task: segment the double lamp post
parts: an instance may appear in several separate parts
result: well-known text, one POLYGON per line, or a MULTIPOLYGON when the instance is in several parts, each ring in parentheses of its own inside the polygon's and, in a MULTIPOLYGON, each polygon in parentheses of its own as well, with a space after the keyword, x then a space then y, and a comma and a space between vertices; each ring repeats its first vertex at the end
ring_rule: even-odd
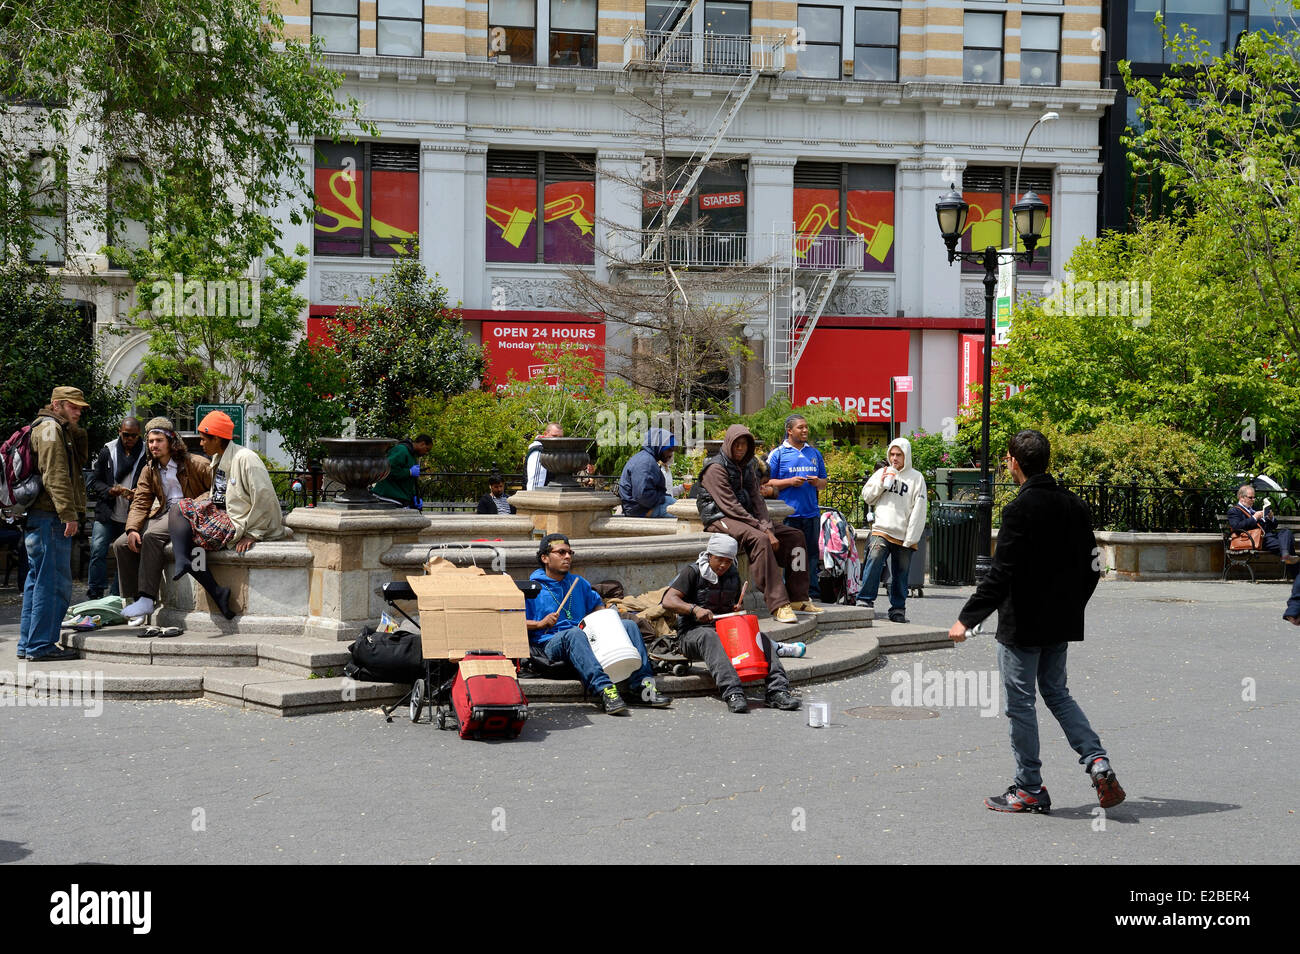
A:
MULTIPOLYGON (((989 443, 992 345, 993 341, 995 292, 999 265, 1008 262, 1032 263, 1035 248, 1046 226, 1047 206, 1033 191, 1027 191, 1012 208, 1014 227, 1025 250, 1000 250, 990 245, 983 250, 960 251, 957 245, 966 228, 969 206, 955 188, 955 182, 935 205, 940 230, 948 251, 948 264, 959 261, 981 264, 984 269, 985 308, 981 432, 981 470, 978 501, 979 535, 975 572, 977 582, 984 578, 992 563, 992 517, 993 501, 989 443)), ((1040 123, 1057 119, 1056 113, 1047 113, 1030 128, 1021 151, 1021 160, 1030 135, 1040 123)), ((1015 190, 1018 194, 1019 168, 1018 163, 1015 190)))

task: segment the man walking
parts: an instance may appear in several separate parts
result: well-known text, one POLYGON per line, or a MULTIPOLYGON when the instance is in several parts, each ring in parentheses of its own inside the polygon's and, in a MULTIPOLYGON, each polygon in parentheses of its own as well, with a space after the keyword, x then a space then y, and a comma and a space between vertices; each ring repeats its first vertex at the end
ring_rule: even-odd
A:
POLYGON ((147 459, 141 439, 141 424, 136 417, 126 417, 121 422, 118 439, 110 442, 100 449, 88 487, 98 495, 88 568, 87 599, 94 600, 104 596, 106 584, 110 595, 118 595, 119 589, 116 573, 109 581, 107 570, 107 553, 112 542, 124 532, 133 490, 147 459))
POLYGON ((71 547, 87 502, 82 471, 87 459, 86 433, 77 426, 82 414, 89 405, 80 389, 64 386, 53 388, 50 403, 39 412, 30 432, 30 444, 42 482, 42 490, 27 510, 25 542, 29 564, 24 588, 17 657, 33 662, 74 660, 80 657, 77 651, 58 646, 61 623, 72 598, 71 547))
POLYGON ((820 513, 817 492, 827 486, 825 461, 819 451, 808 443, 809 429, 806 418, 791 414, 785 421, 786 440, 771 452, 767 460, 770 476, 770 485, 778 491, 780 499, 794 510, 794 514, 786 518, 785 524, 804 533, 808 558, 808 592, 810 602, 820 599, 818 579, 819 569, 820 513))
POLYGON ((1098 737, 1067 688, 1066 660, 1068 643, 1083 640, 1085 607, 1100 577, 1089 510, 1077 496, 1059 487, 1047 471, 1051 448, 1043 433, 1024 429, 1010 439, 1007 460, 1019 493, 1004 509, 993 564, 948 633, 953 642, 964 641, 967 631, 998 610, 998 658, 1006 693, 1010 736, 1017 769, 1015 780, 1005 793, 985 799, 985 805, 995 811, 1048 813, 1052 802, 1042 782, 1035 694, 1036 685, 1089 776, 1104 809, 1121 803, 1125 797, 1098 737))
POLYGON ((886 558, 891 560, 889 620, 893 622, 906 623, 905 609, 911 560, 924 531, 928 508, 926 483, 922 474, 911 466, 911 448, 908 439, 898 438, 888 446, 888 466, 874 472, 863 488, 862 499, 866 505, 875 508, 875 519, 869 539, 862 584, 856 603, 858 607, 874 608, 886 558))

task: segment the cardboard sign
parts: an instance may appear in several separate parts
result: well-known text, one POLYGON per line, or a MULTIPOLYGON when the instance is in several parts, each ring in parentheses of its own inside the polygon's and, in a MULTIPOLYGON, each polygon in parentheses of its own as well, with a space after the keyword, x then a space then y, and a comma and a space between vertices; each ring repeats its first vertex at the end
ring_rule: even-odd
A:
POLYGON ((479 567, 458 568, 439 557, 426 563, 426 576, 411 576, 408 581, 417 596, 424 659, 461 659, 471 650, 479 649, 499 651, 509 659, 527 658, 529 653, 524 596, 512 578, 504 575, 488 575, 479 567))

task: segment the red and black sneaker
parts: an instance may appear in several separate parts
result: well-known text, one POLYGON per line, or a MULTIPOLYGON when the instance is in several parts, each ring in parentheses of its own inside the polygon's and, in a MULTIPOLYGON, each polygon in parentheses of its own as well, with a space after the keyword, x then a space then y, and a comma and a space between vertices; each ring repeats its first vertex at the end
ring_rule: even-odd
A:
POLYGON ((1108 809, 1123 802, 1126 796, 1106 758, 1098 757, 1092 761, 1088 771, 1093 784, 1096 790, 1100 806, 1104 809, 1108 809))
POLYGON ((1051 804, 1050 797, 1045 787, 1034 794, 1012 784, 1004 794, 986 798, 984 802, 988 809, 1003 812, 1025 812, 1046 814, 1050 812, 1051 804))

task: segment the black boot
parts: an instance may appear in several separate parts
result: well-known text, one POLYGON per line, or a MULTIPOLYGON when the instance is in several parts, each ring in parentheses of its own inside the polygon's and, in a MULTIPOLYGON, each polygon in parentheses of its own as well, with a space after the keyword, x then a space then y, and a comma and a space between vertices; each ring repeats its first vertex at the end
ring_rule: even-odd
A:
POLYGON ((236 614, 229 607, 230 589, 219 585, 209 570, 196 571, 191 568, 187 571, 204 589, 216 605, 221 613, 227 620, 234 619, 236 614))

